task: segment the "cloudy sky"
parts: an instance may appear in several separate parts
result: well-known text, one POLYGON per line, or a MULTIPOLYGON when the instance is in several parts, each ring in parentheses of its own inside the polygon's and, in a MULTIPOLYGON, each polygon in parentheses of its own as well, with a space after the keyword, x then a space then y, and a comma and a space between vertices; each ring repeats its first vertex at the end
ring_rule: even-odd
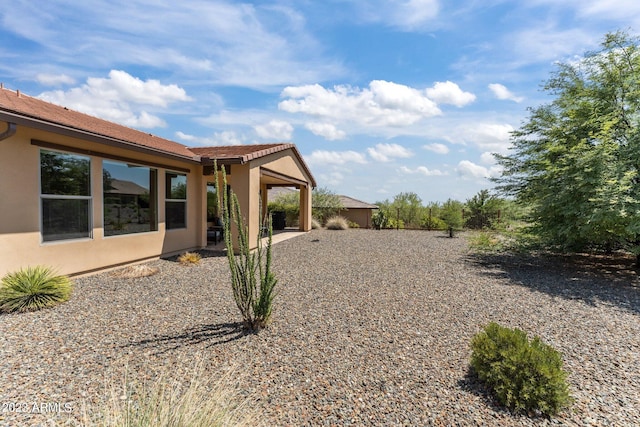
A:
POLYGON ((465 200, 482 189, 492 187, 487 177, 499 174, 491 153, 507 153, 510 132, 521 125, 529 108, 549 101, 539 88, 558 62, 568 62, 597 47, 607 32, 640 29, 640 3, 636 0, 275 0, 250 3, 213 0, 80 0, 0 0, 0 79, 5 87, 192 146, 260 143, 294 141, 321 187, 373 203, 407 191, 416 192, 424 201, 465 200))

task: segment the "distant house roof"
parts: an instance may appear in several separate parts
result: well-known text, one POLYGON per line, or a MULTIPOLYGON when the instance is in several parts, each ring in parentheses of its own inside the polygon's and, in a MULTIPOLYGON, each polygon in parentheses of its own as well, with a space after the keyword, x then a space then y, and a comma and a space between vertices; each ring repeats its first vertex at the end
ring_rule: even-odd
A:
POLYGON ((17 91, 6 89, 0 85, 0 120, 73 137, 76 137, 112 146, 116 146, 130 149, 207 165, 212 165, 215 158, 221 164, 243 163, 285 150, 291 149, 311 181, 312 188, 316 186, 315 180, 294 144, 288 143, 223 146, 191 148, 176 142, 82 113, 29 96, 17 91))
POLYGON ((131 181, 115 179, 110 179, 110 188, 104 190, 106 193, 115 194, 140 195, 148 194, 149 190, 131 181))
MULTIPOLYGON (((378 209, 378 206, 361 201, 348 196, 338 195, 343 207, 347 209, 378 209)), ((268 190, 268 201, 270 202, 283 195, 284 195, 298 191, 294 189, 287 187, 275 187, 268 190)))
POLYGON ((338 195, 344 208, 351 209, 378 209, 378 206, 371 204, 349 197, 350 196, 338 195))

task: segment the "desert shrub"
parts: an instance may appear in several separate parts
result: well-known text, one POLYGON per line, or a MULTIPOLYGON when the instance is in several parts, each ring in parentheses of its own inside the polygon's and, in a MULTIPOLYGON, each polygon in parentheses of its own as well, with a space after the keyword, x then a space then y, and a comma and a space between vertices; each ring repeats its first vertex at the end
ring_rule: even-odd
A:
POLYGON ((67 276, 57 275, 51 267, 36 266, 22 269, 4 276, 0 283, 0 312, 20 312, 37 310, 49 307, 68 300, 72 290, 72 282, 67 276))
POLYGON ((195 252, 185 252, 178 257, 178 262, 183 265, 196 265, 200 263, 201 259, 201 255, 195 252))
POLYGON ((567 373, 563 371, 561 355, 552 347, 541 342, 540 338, 536 337, 530 342, 526 333, 518 329, 509 329, 492 322, 472 339, 472 348, 471 365, 480 380, 490 388, 502 404, 515 411, 528 413, 536 411, 545 415, 555 415, 563 408, 569 405, 571 401, 566 380, 567 373))
POLYGON ((348 227, 351 228, 360 228, 360 225, 357 223, 353 221, 348 220, 348 227))
POLYGON ((349 228, 349 226, 348 222, 344 217, 338 216, 334 216, 330 218, 329 218, 326 223, 326 228, 330 230, 345 230, 349 228))
POLYGON ((381 210, 377 210, 372 216, 372 223, 375 229, 384 229, 388 227, 389 221, 389 220, 386 214, 381 210))
POLYGON ((321 224, 320 223, 316 218, 312 218, 311 225, 312 229, 318 229, 322 228, 321 224))
POLYGON ((158 267, 152 267, 145 264, 141 264, 139 265, 133 265, 129 266, 113 271, 109 276, 120 278, 138 278, 151 276, 156 274, 160 271, 158 267))
POLYGON ((441 219, 437 217, 433 217, 425 216, 422 221, 421 228, 431 230, 443 230, 447 228, 447 224, 441 219))

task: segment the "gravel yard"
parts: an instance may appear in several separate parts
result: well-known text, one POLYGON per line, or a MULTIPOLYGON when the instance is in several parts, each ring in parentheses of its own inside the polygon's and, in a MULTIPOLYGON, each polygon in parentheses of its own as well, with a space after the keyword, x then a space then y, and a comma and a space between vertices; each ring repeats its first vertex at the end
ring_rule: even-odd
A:
MULTIPOLYGON (((640 424, 640 282, 634 272, 611 263, 596 265, 559 259, 470 256, 464 235, 451 239, 438 232, 353 230, 343 231, 318 230, 274 245, 274 269, 279 282, 273 323, 258 335, 243 335, 230 287, 227 261, 224 256, 205 257, 199 266, 185 267, 170 259, 151 262, 160 272, 154 276, 132 279, 117 278, 108 272, 78 279, 70 302, 42 312, 0 315, 0 426, 45 425, 56 414, 19 413, 9 408, 10 404, 32 408, 32 403, 60 403, 74 417, 81 418, 81 411, 96 412, 105 396, 105 381, 121 381, 126 371, 138 379, 150 379, 162 371, 188 378, 195 360, 202 358, 211 377, 233 369, 232 381, 239 393, 252 402, 266 425, 524 425, 592 425, 633 426, 640 424), (574 406, 552 420, 513 415, 499 408, 468 372, 471 337, 490 321, 525 330, 530 336, 537 335, 563 353, 574 406)), ((63 424, 66 412, 56 419, 63 424)))

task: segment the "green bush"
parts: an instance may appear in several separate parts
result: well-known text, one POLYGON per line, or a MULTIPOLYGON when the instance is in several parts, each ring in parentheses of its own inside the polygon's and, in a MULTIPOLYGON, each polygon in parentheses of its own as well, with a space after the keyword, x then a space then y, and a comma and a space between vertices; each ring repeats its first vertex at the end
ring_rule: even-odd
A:
POLYGON ((349 228, 349 226, 348 222, 344 217, 338 216, 333 216, 327 220, 326 227, 327 229, 332 230, 345 230, 349 228))
POLYGON ((441 219, 437 217, 433 217, 425 216, 422 221, 421 226, 421 228, 431 230, 442 230, 447 229, 447 224, 441 219))
POLYGON ((509 329, 492 322, 473 338, 472 347, 471 366, 479 378, 493 391, 500 402, 507 407, 517 412, 538 412, 548 416, 557 414, 561 409, 569 405, 571 401, 566 380, 567 373, 563 371, 561 355, 552 347, 541 342, 540 337, 535 337, 532 341, 528 340, 526 333, 518 329, 509 329))
POLYGON ((41 266, 23 268, 15 273, 10 273, 3 277, 0 283, 0 312, 19 312, 40 310, 68 300, 72 290, 72 283, 68 277, 56 275, 52 268, 41 266))
POLYGON ((384 229, 388 227, 389 220, 388 218, 382 210, 377 210, 372 216, 372 223, 375 229, 384 229))

